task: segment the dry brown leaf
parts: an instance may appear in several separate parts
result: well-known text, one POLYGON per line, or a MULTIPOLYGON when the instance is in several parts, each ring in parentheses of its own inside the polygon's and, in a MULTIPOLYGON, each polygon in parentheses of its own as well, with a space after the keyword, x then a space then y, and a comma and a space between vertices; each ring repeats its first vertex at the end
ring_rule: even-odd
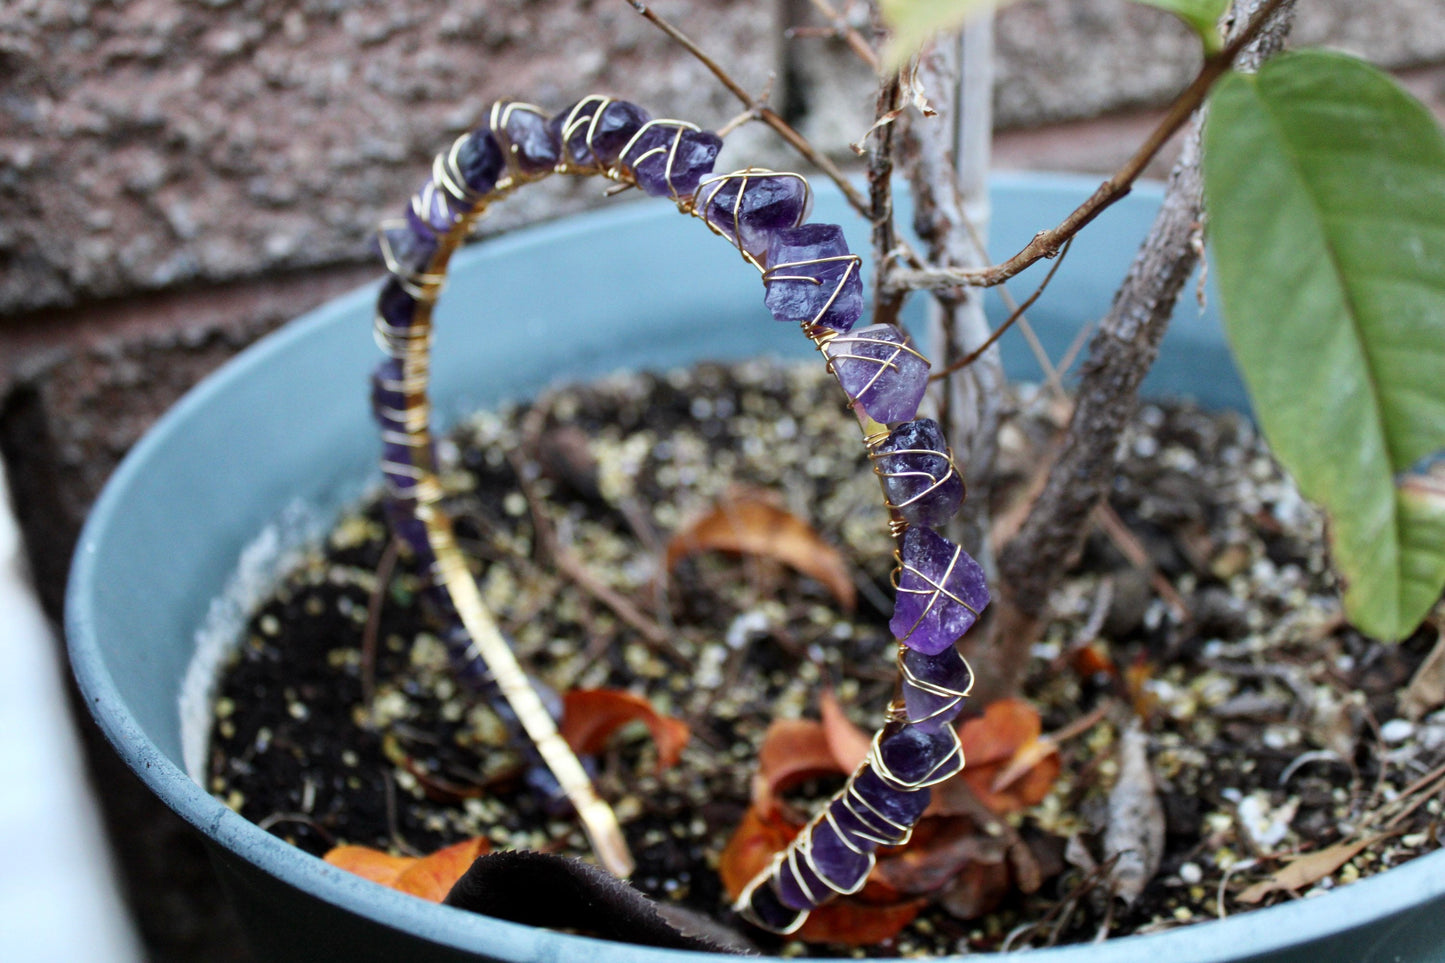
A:
POLYGON ((702 551, 720 551, 754 555, 779 561, 820 582, 846 610, 852 611, 856 604, 856 590, 843 556, 835 547, 821 538, 808 523, 781 507, 765 492, 745 492, 724 499, 711 511, 674 535, 667 545, 665 563, 670 572, 681 558, 702 551))
POLYGON ((1147 739, 1140 721, 1135 719, 1121 736, 1118 745, 1119 755, 1118 780, 1108 796, 1108 819, 1103 842, 1105 859, 1116 857, 1108 873, 1112 891, 1129 905, 1133 905, 1158 870, 1162 858, 1165 838, 1165 816, 1155 783, 1147 752, 1147 739))
POLYGON ((559 729, 564 739, 577 754, 593 755, 603 751, 608 739, 620 728, 635 721, 644 723, 651 733, 657 748, 659 770, 669 768, 677 763, 690 735, 689 727, 679 719, 661 714, 644 698, 622 690, 606 689, 576 689, 565 692, 563 716, 559 729))
POLYGON ((1318 851, 1286 857, 1290 862, 1267 878, 1251 885, 1237 896, 1239 903, 1256 904, 1270 893, 1278 891, 1295 891, 1315 883, 1332 874, 1361 851, 1380 839, 1384 833, 1357 840, 1337 843, 1318 851))
POLYGON ((867 733, 848 719, 831 688, 825 688, 819 697, 823 731, 831 753, 842 771, 851 773, 865 759, 871 749, 872 739, 867 733))
MULTIPOLYGON (((990 704, 982 716, 967 721, 959 730, 966 764, 961 776, 978 800, 997 815, 1024 809, 1042 800, 1058 777, 1061 765, 1056 751, 1051 751, 1048 742, 1040 746, 1041 721, 1036 711, 1021 699, 1002 699, 990 704)), ((952 812, 941 799, 944 812, 952 812)))
POLYGON ((842 898, 815 909, 797 933, 798 938, 809 941, 830 943, 853 947, 875 946, 893 938, 915 919, 925 904, 926 900, 918 899, 898 903, 875 905, 852 898, 842 898))
POLYGON ((452 887, 478 857, 490 851, 490 845, 486 837, 473 837, 423 857, 402 857, 364 846, 338 846, 326 853, 323 859, 331 864, 386 886, 435 902, 441 902, 452 887))
POLYGON ((388 886, 408 868, 417 861, 416 857, 397 856, 370 847, 354 845, 335 846, 322 857, 326 862, 377 883, 388 886))
POLYGON ((1417 720, 1430 711, 1445 702, 1445 629, 1437 628, 1437 641, 1429 654, 1414 674, 1399 700, 1400 710, 1406 719, 1417 720))
POLYGON ((851 771, 840 764, 830 743, 823 724, 815 720, 795 719, 777 719, 770 724, 758 753, 758 765, 752 783, 753 806, 765 813, 774 813, 779 794, 809 779, 851 771))
POLYGON ((928 817, 919 822, 908 845, 879 860, 875 869, 876 876, 903 894, 918 895, 936 892, 949 884, 972 862, 1004 864, 1008 844, 1003 839, 981 835, 972 821, 963 817, 928 817))
POLYGON ((755 806, 749 808, 721 854, 718 868, 719 876, 731 900, 736 900, 748 883, 768 865, 774 855, 788 845, 800 830, 775 813, 755 806))
POLYGON ((939 899, 940 905, 954 917, 966 920, 979 918, 996 909, 1008 894, 1010 887, 1009 867, 1002 862, 994 863, 980 861, 967 864, 939 899))
POLYGON ((443 849, 417 860, 392 882, 392 888, 435 902, 441 902, 456 882, 467 870, 477 857, 490 851, 490 845, 486 837, 475 837, 443 849))

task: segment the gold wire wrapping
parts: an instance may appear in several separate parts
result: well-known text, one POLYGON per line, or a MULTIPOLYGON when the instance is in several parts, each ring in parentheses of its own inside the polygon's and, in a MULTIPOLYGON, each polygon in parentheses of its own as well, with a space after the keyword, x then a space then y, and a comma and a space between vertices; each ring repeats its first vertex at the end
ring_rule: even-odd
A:
POLYGON ((885 495, 885 501, 890 509, 900 509, 905 508, 927 497, 958 474, 951 448, 944 451, 928 448, 897 449, 888 451, 876 450, 882 441, 869 444, 866 438, 865 443, 869 449, 868 456, 875 472, 881 478, 924 478, 929 480, 929 485, 900 504, 895 504, 885 495), (935 455, 944 459, 948 465, 946 471, 941 478, 928 471, 908 470, 899 471, 883 468, 881 463, 891 458, 908 455, 935 455))
MULTIPOLYGON (((906 352, 927 361, 911 344, 845 334, 820 322, 861 267, 861 256, 850 254, 784 263, 767 268, 742 245, 742 201, 750 180, 766 177, 798 178, 805 187, 804 213, 811 205, 811 191, 803 175, 751 167, 703 179, 695 191, 682 196, 673 180, 673 170, 683 133, 701 129, 684 121, 653 118, 640 126, 609 165, 597 158, 593 140, 610 98, 593 94, 574 105, 563 122, 559 159, 553 170, 529 172, 520 168, 520 148, 507 134, 514 112, 527 111, 546 118, 541 109, 521 101, 496 102, 489 113, 487 127, 501 149, 506 167, 490 192, 470 190, 460 172, 460 153, 470 134, 458 138, 432 161, 432 180, 411 199, 413 213, 430 226, 436 205, 443 205, 452 222, 423 271, 402 265, 386 233, 399 225, 394 219, 381 224, 381 249, 388 270, 416 304, 411 325, 393 325, 377 312, 373 335, 384 354, 400 362, 401 378, 380 380, 383 390, 403 397, 403 407, 379 406, 376 414, 398 428, 383 428, 383 441, 409 451, 411 462, 384 461, 390 493, 411 503, 433 553, 432 576, 451 599, 468 638, 466 654, 481 660, 573 804, 601 862, 620 877, 630 874, 633 865, 613 812, 598 796, 576 756, 568 748, 486 606, 455 539, 451 520, 440 504, 443 495, 430 432, 430 360, 433 307, 441 294, 450 255, 486 208, 522 184, 554 173, 604 176, 624 188, 637 186, 633 172, 642 162, 664 154, 663 179, 678 210, 699 218, 716 234, 728 236, 727 224, 715 224, 707 209, 728 183, 738 183, 729 238, 745 260, 761 273, 764 282, 799 281, 822 285, 822 279, 795 272, 810 266, 847 262, 826 303, 800 327, 822 354, 834 378, 839 360, 864 360, 878 366, 865 391, 906 352), (670 139, 634 157, 639 140, 654 127, 673 131, 670 139), (880 359, 835 348, 883 342, 896 350, 880 359), (574 161, 567 142, 581 131, 589 159, 584 165, 574 161)), ((888 728, 876 732, 867 757, 791 845, 748 883, 734 907, 750 918, 749 900, 759 885, 774 885, 785 859, 806 896, 816 904, 860 890, 868 874, 846 885, 821 873, 812 851, 813 829, 825 820, 845 846, 874 865, 876 847, 900 845, 910 839, 913 828, 874 809, 857 789, 857 778, 870 769, 893 790, 920 791, 957 773, 965 763, 956 730, 948 729, 956 744, 932 770, 916 780, 904 780, 888 768, 881 755, 883 733, 908 720, 903 704, 895 700, 887 708, 888 728), (855 820, 858 829, 843 830, 832 809, 835 802, 855 820), (808 874, 822 882, 829 893, 813 893, 808 874)), ((942 715, 968 694, 916 678, 906 665, 900 645, 898 659, 903 682, 926 692, 955 700, 926 718, 942 715)), ((888 427, 858 415, 870 457, 888 435, 888 427)), ((934 588, 906 590, 969 604, 924 577, 934 588)), ((890 532, 896 539, 907 526, 890 503, 890 532)), ((810 914, 799 910, 780 933, 794 932, 810 914)), ((896 549, 893 582, 897 589, 904 565, 896 549)), ((943 578, 945 584, 963 550, 958 548, 943 578)), ((848 395, 848 407, 855 410, 859 396, 848 395)))
POLYGON ((932 610, 940 598, 945 598, 964 607, 976 617, 980 615, 980 611, 947 588, 947 582, 963 553, 963 549, 955 544, 953 554, 940 580, 936 582, 919 569, 904 562, 899 548, 894 551, 895 565, 890 577, 894 588, 899 594, 928 595, 929 600, 918 617, 904 634, 899 637, 899 641, 906 641, 932 610), (900 585, 904 571, 915 573, 929 588, 904 588, 900 585))

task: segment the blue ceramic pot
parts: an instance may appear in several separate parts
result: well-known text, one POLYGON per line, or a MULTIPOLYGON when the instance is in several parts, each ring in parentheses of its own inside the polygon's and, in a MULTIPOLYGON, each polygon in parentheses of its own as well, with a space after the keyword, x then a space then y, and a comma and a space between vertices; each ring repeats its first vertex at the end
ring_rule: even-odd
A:
MULTIPOLYGON (((82 533, 69 586, 66 620, 72 662, 87 704, 114 746, 146 784, 204 836, 261 958, 270 961, 568 961, 651 963, 681 960, 689 954, 609 943, 503 922, 414 899, 338 870, 259 829, 214 799, 185 773, 179 697, 209 607, 227 586, 243 549, 299 499, 325 517, 353 499, 377 477, 377 445, 366 402, 367 376, 378 357, 370 332, 375 286, 329 303, 255 345, 187 395, 133 450, 106 486, 82 533)), ((663 203, 639 203, 513 234, 458 254, 439 316, 434 358, 435 393, 443 416, 533 394, 555 380, 759 354, 806 355, 813 349, 791 326, 774 323, 762 306, 759 282, 719 240, 663 203)), ((1421 961, 1445 958, 1445 851, 1322 896, 1165 933, 1028 954, 1041 963, 1260 961, 1421 961)), ((1056 358, 1082 325, 1101 317, 1160 201, 1157 189, 1140 188, 1090 226, 1029 318, 1056 358)), ((1184 301, 1146 389, 1194 397, 1209 406, 1246 406, 1214 317, 1184 301)), ((1055 224, 1096 185, 1079 179, 1016 175, 995 182, 995 251, 1012 253, 1040 228, 1055 224)), ((851 216, 835 192, 822 191, 814 219, 844 222, 855 250, 867 250, 866 226, 851 216)), ((1016 377, 1038 376, 1019 337, 1005 339, 1005 362, 1016 377)), ((1035 266, 1014 287, 1030 291, 1044 270, 1035 266)))

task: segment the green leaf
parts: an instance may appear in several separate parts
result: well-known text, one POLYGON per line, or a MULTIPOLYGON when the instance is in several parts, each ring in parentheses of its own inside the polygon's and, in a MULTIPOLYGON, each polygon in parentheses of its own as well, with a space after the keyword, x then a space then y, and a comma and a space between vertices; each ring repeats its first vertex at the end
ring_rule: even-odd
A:
POLYGON ((1198 34, 1204 45, 1206 53, 1214 53, 1222 48, 1222 38, 1218 24, 1229 4, 1230 0, 1134 0, 1136 2, 1168 11, 1176 15, 1198 34))
POLYGON ((1380 72, 1350 56, 1305 51, 1272 59, 1255 75, 1229 74, 1211 96, 1204 151, 1204 177, 1212 258, 1228 334, 1264 433, 1305 494, 1328 512, 1335 563, 1345 581, 1345 609, 1356 626, 1382 639, 1402 639, 1420 622, 1445 586, 1445 522, 1439 493, 1425 495, 1410 471, 1445 448, 1445 137, 1427 110, 1380 72))
POLYGON ((1001 6, 1006 0, 880 0, 880 14, 893 33, 884 52, 883 61, 888 67, 895 68, 917 48, 937 33, 962 26, 972 15, 989 8, 1001 6))

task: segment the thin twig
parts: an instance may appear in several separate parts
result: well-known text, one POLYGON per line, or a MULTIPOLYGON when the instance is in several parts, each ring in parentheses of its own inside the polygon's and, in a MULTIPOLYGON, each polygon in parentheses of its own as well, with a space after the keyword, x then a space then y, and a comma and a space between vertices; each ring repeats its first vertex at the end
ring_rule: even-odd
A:
POLYGON ((966 355, 941 370, 930 375, 929 381, 940 380, 974 363, 997 342, 1002 335, 1016 322, 1021 319, 1025 311, 1035 303, 1049 285, 1064 260, 1073 239, 1069 238, 1066 242, 1043 280, 1033 293, 1023 302, 1015 306, 1007 319, 993 331, 983 343, 966 355))
POLYGON ((870 205, 833 162, 819 152, 795 129, 765 104, 757 101, 728 74, 722 67, 676 27, 653 11, 642 0, 626 0, 644 18, 652 23, 696 58, 750 111, 754 112, 757 118, 772 129, 797 152, 836 183, 852 207, 864 218, 870 217, 870 205))
POLYGON ((811 0, 812 6, 829 21, 832 35, 843 40, 856 55, 876 73, 879 67, 878 57, 873 49, 858 31, 850 25, 836 9, 826 0, 811 0))
POLYGON ((897 242, 894 220, 891 186, 893 170, 893 148, 894 126, 890 119, 897 115, 900 103, 901 81, 899 74, 895 72, 880 82, 876 105, 873 148, 868 152, 867 174, 869 187, 872 240, 877 276, 875 290, 874 323, 896 324, 907 292, 891 288, 884 282, 890 271, 897 242))
POLYGON ((1106 209, 1129 193, 1134 183, 1154 157, 1202 104, 1215 82, 1231 69, 1234 59, 1257 35, 1285 0, 1268 0, 1238 35, 1219 53, 1207 58, 1194 79, 1170 107, 1166 115, 1126 163, 1056 227, 1040 232, 1018 253, 1001 263, 980 269, 939 268, 891 272, 889 284, 904 290, 928 289, 960 285, 988 287, 1000 284, 1042 259, 1056 257, 1065 243, 1106 209))
POLYGON ((375 694, 375 679, 380 617, 385 595, 390 583, 399 554, 397 539, 389 539, 378 563, 373 587, 368 600, 367 620, 363 630, 360 654, 360 675, 363 703, 369 710, 375 694))

